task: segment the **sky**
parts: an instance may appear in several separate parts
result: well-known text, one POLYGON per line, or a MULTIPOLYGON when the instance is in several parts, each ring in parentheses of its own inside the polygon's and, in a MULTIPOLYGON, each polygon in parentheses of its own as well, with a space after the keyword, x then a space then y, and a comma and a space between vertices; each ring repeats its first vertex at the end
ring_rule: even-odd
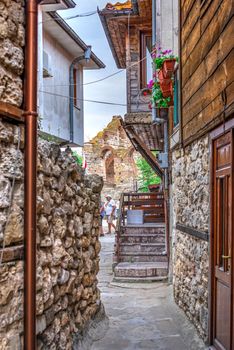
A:
MULTIPOLYGON (((92 46, 92 51, 103 61, 106 66, 105 69, 86 71, 84 74, 84 84, 104 77, 117 71, 118 71, 109 46, 101 23, 98 14, 96 14, 88 17, 77 18, 66 21, 77 33, 86 44, 92 46)), ((88 99, 113 102, 115 103, 126 104, 126 73, 124 70, 123 72, 102 82, 85 86, 84 87, 84 98, 88 99)), ((85 122, 84 129, 85 141, 88 141, 107 125, 114 115, 120 115, 124 116, 126 112, 126 107, 120 106, 111 106, 85 102, 84 107, 85 108, 84 113, 85 122)), ((98 8, 103 9, 108 2, 108 0, 74 0, 77 4, 76 8, 69 10, 61 11, 58 13, 65 18, 76 14, 80 14, 94 11, 98 8)), ((117 1, 113 0, 114 4, 117 1)), ((126 2, 122 0, 119 2, 126 2)))

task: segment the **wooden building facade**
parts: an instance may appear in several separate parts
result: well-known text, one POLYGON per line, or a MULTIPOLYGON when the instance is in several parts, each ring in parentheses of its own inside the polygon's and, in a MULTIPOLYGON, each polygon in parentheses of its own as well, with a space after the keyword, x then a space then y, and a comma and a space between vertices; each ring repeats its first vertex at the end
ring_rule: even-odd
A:
MULTIPOLYGON (((180 81, 179 122, 176 128, 180 131, 178 140, 171 150, 171 186, 172 218, 171 233, 172 237, 174 294, 176 300, 196 326, 203 339, 209 343, 215 350, 227 350, 234 349, 234 340, 233 336, 234 324, 233 312, 234 306, 234 261, 232 257, 234 252, 234 134, 234 52, 233 48, 234 28, 234 21, 233 16, 234 4, 233 0, 180 0, 180 81)), ((171 128, 172 137, 174 132, 173 124, 171 128)))

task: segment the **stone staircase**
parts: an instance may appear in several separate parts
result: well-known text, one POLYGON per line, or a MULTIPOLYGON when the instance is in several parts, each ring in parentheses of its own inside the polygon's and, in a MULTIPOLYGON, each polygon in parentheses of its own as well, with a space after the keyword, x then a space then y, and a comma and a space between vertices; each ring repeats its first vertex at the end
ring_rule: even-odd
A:
POLYGON ((121 231, 121 234, 117 242, 118 250, 118 262, 114 267, 114 281, 123 282, 149 282, 166 280, 168 273, 168 261, 166 253, 165 240, 165 223, 155 223, 153 224, 144 224, 140 226, 124 226, 121 231))

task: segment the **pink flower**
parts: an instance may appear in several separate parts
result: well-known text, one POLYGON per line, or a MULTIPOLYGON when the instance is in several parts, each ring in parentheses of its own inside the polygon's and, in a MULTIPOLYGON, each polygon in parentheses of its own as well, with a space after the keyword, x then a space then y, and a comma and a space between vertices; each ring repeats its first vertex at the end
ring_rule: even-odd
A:
POLYGON ((151 79, 148 84, 149 85, 147 85, 149 89, 153 89, 152 88, 154 84, 154 81, 151 79))

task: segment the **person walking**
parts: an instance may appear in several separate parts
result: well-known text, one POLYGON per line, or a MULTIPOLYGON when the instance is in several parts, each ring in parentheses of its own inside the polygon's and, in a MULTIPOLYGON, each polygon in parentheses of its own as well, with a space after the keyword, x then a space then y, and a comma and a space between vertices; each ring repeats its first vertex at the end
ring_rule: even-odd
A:
POLYGON ((116 227, 113 222, 113 221, 115 218, 115 214, 116 206, 115 202, 112 198, 111 195, 106 195, 106 201, 104 205, 105 214, 106 214, 108 226, 108 234, 111 234, 111 228, 113 227, 115 231, 116 227))

